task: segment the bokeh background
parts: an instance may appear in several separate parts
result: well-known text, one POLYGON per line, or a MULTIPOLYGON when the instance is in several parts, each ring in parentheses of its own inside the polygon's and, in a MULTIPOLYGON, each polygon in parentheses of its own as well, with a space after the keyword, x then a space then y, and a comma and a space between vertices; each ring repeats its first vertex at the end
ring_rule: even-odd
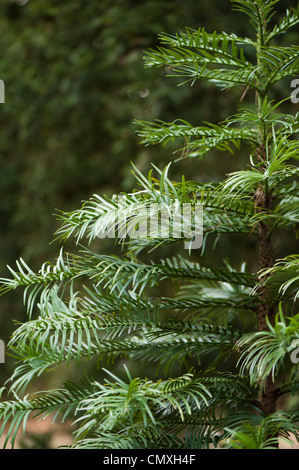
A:
MULTIPOLYGON (((197 126, 203 121, 218 122, 237 111, 244 90, 222 92, 210 84, 200 81, 182 86, 177 78, 167 78, 165 70, 145 69, 143 59, 144 51, 157 46, 159 32, 175 33, 186 27, 197 28, 203 25, 207 31, 224 31, 251 37, 251 29, 246 17, 231 11, 232 3, 228 0, 81 0, 62 2, 58 0, 0 0, 0 77, 6 85, 6 102, 0 106, 0 276, 9 277, 7 265, 15 266, 15 260, 22 257, 33 270, 38 270, 44 261, 54 261, 60 248, 58 242, 52 243, 59 222, 55 214, 57 210, 68 211, 77 208, 94 193, 111 194, 131 190, 135 185, 130 162, 146 173, 150 170, 151 162, 162 168, 177 157, 177 145, 146 147, 140 144, 133 121, 161 119, 167 121, 182 118, 197 126)), ((187 178, 202 181, 219 181, 226 174, 244 167, 248 161, 248 151, 242 149, 233 155, 213 151, 203 160, 185 160, 172 164, 171 175, 174 179, 184 173, 187 178)), ((229 257, 239 265, 244 258, 253 270, 256 266, 255 248, 249 238, 240 244, 232 235, 222 240, 215 250, 207 248, 206 261, 229 257)), ((7 342, 16 321, 26 321, 21 292, 12 292, 0 298, 0 338, 7 342)), ((298 251, 293 236, 288 241, 283 233, 277 244, 280 255, 298 251)), ((277 84, 273 99, 282 100, 291 94, 290 81, 277 84)), ((7 356, 6 364, 0 364, 0 387, 11 373, 15 362, 7 356)), ((111 240, 100 240, 96 248, 104 253, 120 253, 111 240)), ((297 1, 282 1, 277 5, 278 17, 288 8, 297 6, 297 1)), ((298 44, 298 31, 292 30, 287 43, 298 44)), ((284 110, 293 113, 298 112, 298 105, 286 102, 284 110)), ((247 96, 243 104, 252 100, 252 96, 247 96)))

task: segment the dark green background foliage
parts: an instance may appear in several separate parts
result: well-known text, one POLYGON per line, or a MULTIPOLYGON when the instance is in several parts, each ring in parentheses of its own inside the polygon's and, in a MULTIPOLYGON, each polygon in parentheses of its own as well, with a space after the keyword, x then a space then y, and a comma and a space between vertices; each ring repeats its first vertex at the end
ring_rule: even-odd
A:
MULTIPOLYGON (((21 7, 17 2, 3 1, 0 6, 1 54, 0 78, 6 83, 6 103, 0 107, 1 138, 0 143, 1 174, 0 195, 0 275, 7 275, 6 264, 12 264, 20 255, 37 269, 44 259, 56 256, 57 244, 51 244, 57 224, 53 213, 57 210, 71 210, 94 193, 110 193, 130 189, 134 182, 129 161, 133 161, 142 170, 148 170, 151 162, 168 161, 171 148, 140 146, 133 119, 155 119, 162 117, 167 121, 179 116, 195 123, 204 119, 218 121, 220 112, 225 117, 224 107, 233 106, 227 98, 219 93, 219 108, 216 114, 212 100, 215 93, 214 87, 204 84, 192 87, 179 87, 176 79, 166 80, 164 71, 144 68, 143 52, 157 44, 157 36, 161 31, 174 32, 186 25, 196 28, 199 23, 207 22, 214 29, 243 27, 235 24, 230 14, 224 15, 230 8, 229 2, 180 0, 176 1, 87 1, 65 2, 45 0, 41 2, 30 1, 21 7)), ((0 338, 6 338, 12 329, 12 318, 24 316, 18 291, 0 300, 0 338)), ((216 178, 222 166, 219 161, 215 167, 213 159, 205 164, 205 178, 216 178)), ((189 162, 185 161, 184 172, 188 174, 189 162)))
MULTIPOLYGON (((138 144, 132 119, 153 119, 162 117, 166 121, 178 116, 195 124, 203 119, 217 122, 236 107, 232 95, 221 94, 204 82, 191 87, 178 87, 175 79, 167 80, 160 71, 143 68, 143 51, 157 45, 157 34, 162 31, 173 33, 186 26, 197 28, 199 24, 209 24, 209 30, 224 30, 246 35, 249 29, 245 21, 236 21, 230 9, 230 1, 196 1, 192 0, 162 1, 82 1, 64 3, 57 1, 29 2, 22 6, 10 0, 2 2, 0 7, 1 45, 1 60, 0 75, 6 85, 6 104, 0 108, 0 123, 1 129, 0 152, 1 163, 0 208, 1 235, 0 242, 0 270, 4 275, 6 265, 21 255, 38 267, 42 258, 56 254, 56 247, 50 244, 57 225, 52 214, 56 209, 66 210, 77 207, 78 202, 96 192, 109 192, 127 190, 133 185, 129 162, 133 161, 142 169, 149 168, 149 161, 168 161, 169 149, 158 147, 146 149, 138 144), (219 106, 212 104, 216 92, 219 106)), ((201 168, 198 178, 217 179, 218 174, 228 170, 229 161, 215 161, 212 156, 201 168)), ((280 2, 279 10, 294 6, 296 2, 280 2)), ((283 99, 289 92, 289 82, 280 92, 283 99)), ((7 306, 1 314, 1 329, 6 325, 3 320, 7 306)), ((184 161, 184 172, 188 174, 189 163, 184 161)), ((297 32, 290 32, 296 42, 297 32)))
MULTIPOLYGON (((166 80, 164 72, 143 68, 143 51, 156 45, 158 33, 162 31, 173 33, 186 25, 197 28, 199 24, 208 24, 210 30, 224 30, 244 34, 245 23, 235 21, 230 9, 230 1, 142 1, 81 1, 64 3, 46 0, 41 3, 29 1, 23 8, 15 2, 2 2, 0 10, 2 56, 0 74, 6 85, 6 105, 1 107, 0 121, 1 125, 1 222, 2 234, 0 252, 3 265, 21 255, 34 262, 56 251, 49 243, 56 227, 52 212, 56 209, 66 210, 77 206, 78 202, 95 192, 127 190, 133 185, 128 161, 132 160, 142 168, 147 168, 150 161, 168 160, 169 149, 146 149, 138 144, 132 119, 153 119, 162 117, 166 121, 178 116, 195 124, 203 119, 218 122, 235 106, 232 96, 219 93, 210 85, 203 83, 191 87, 177 87, 176 79, 166 80), (219 103, 216 110, 213 99, 216 92, 219 103)), ((218 171, 227 171, 227 164, 211 161, 209 171, 216 179, 218 171)), ((290 91, 285 87, 283 97, 290 91)))

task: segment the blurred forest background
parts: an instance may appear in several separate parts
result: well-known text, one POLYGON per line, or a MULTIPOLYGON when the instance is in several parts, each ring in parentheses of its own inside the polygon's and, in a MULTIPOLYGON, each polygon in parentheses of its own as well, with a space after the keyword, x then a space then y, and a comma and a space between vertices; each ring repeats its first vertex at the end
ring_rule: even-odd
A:
MULTIPOLYGON (((59 222, 53 213, 76 209, 94 193, 109 194, 129 191, 136 186, 131 171, 130 161, 147 174, 153 162, 161 168, 177 157, 177 144, 144 148, 137 135, 134 119, 172 121, 180 117, 197 126, 203 121, 218 122, 237 111, 238 107, 252 100, 252 95, 239 102, 244 90, 221 91, 210 84, 199 81, 192 85, 178 86, 180 82, 175 78, 166 78, 166 70, 146 69, 143 62, 144 51, 157 46, 159 32, 175 33, 186 27, 197 28, 203 25, 208 32, 217 30, 251 37, 251 29, 246 17, 231 11, 232 5, 229 0, 81 0, 62 2, 58 0, 2 0, 0 8, 1 53, 0 76, 6 87, 6 103, 0 105, 0 157, 1 163, 0 186, 0 277, 10 277, 6 265, 15 266, 15 260, 22 257, 33 270, 38 270, 43 262, 55 260, 60 248, 59 243, 52 243, 59 222)), ((214 151, 202 160, 185 159, 172 165, 171 175, 173 179, 184 173, 189 180, 219 181, 228 173, 244 167, 249 161, 245 148, 232 155, 214 151)), ((216 249, 206 249, 205 260, 208 264, 209 257, 219 258, 219 265, 228 254, 239 266, 244 259, 250 267, 256 268, 255 248, 249 238, 240 246, 232 236, 218 244, 216 249)), ((25 321, 22 292, 13 292, 0 298, 0 338, 7 342, 16 321, 25 321)), ((277 242, 281 255, 297 251, 296 242, 282 237, 277 242)), ((97 250, 107 254, 120 252, 111 239, 98 240, 97 250)), ((278 84, 273 100, 281 100, 291 96, 290 82, 278 84)), ((12 371, 13 360, 7 356, 6 363, 0 365, 0 387, 12 371)), ((279 17, 287 8, 296 7, 297 1, 280 1, 277 7, 279 17)), ((284 110, 293 114, 298 111, 298 106, 289 101, 284 104, 284 110)), ((298 31, 292 30, 287 43, 298 44, 298 31)), ((163 257, 170 256, 171 252, 163 251, 163 257)), ((159 252, 152 257, 160 257, 159 252)))

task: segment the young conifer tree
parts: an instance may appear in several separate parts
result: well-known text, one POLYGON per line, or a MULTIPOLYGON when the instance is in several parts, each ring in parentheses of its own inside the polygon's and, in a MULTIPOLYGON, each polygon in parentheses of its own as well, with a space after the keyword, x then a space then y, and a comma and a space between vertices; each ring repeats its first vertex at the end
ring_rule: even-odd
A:
POLYGON ((168 176, 170 164, 162 171, 155 167, 146 177, 134 166, 134 172, 139 186, 134 193, 109 198, 95 195, 78 210, 61 214, 62 223, 57 235, 62 240, 73 238, 84 246, 79 253, 66 254, 62 248, 55 265, 45 263, 36 274, 20 259, 10 279, 2 279, 2 292, 22 286, 29 320, 18 326, 10 338, 9 349, 19 360, 8 387, 12 397, 0 402, 1 434, 6 432, 5 445, 15 442, 17 431, 30 415, 39 418, 50 415, 57 419, 74 421, 74 448, 163 448, 192 449, 218 446, 222 448, 276 448, 280 438, 298 438, 298 413, 277 408, 278 397, 294 395, 299 387, 298 373, 299 315, 298 311, 299 255, 290 253, 284 259, 277 259, 272 239, 276 231, 293 231, 295 238, 299 215, 298 157, 299 146, 295 138, 299 130, 298 115, 282 114, 283 103, 270 101, 270 93, 275 84, 288 77, 292 79, 299 73, 298 46, 278 46, 278 37, 299 23, 299 7, 289 10, 277 24, 272 24, 277 0, 232 0, 234 10, 246 15, 252 26, 252 38, 244 38, 222 32, 210 34, 204 29, 182 31, 175 35, 160 34, 161 47, 146 53, 146 66, 166 67, 187 81, 207 80, 224 89, 239 87, 242 94, 254 97, 248 107, 243 106, 224 122, 194 127, 186 121, 138 123, 143 143, 153 144, 184 138, 188 155, 195 158, 215 149, 237 152, 241 144, 249 150, 245 169, 228 174, 220 183, 201 183, 194 181, 171 181, 168 176), (125 358, 125 379, 104 368, 99 377, 65 383, 58 389, 27 394, 28 385, 34 386, 34 379, 63 364, 80 363, 94 357, 113 360, 125 358), (241 269, 233 268, 228 261, 221 266, 206 266, 205 261, 206 238, 212 235, 239 234, 238 243, 242 246, 245 234, 254 240, 258 255, 258 272, 247 272, 240 261, 241 269), (185 255, 150 263, 140 261, 143 251, 171 243, 188 245, 185 255), (127 248, 118 257, 92 252, 87 244, 106 234, 116 236, 120 247, 127 248), (174 285, 174 296, 151 296, 151 290, 166 280, 174 285), (193 250, 201 239, 203 221, 202 262, 192 260, 193 250), (157 379, 146 378, 147 367, 158 364, 157 379), (143 377, 133 376, 134 363, 142 363, 145 373, 143 377), (154 220, 150 232, 147 223, 154 220))

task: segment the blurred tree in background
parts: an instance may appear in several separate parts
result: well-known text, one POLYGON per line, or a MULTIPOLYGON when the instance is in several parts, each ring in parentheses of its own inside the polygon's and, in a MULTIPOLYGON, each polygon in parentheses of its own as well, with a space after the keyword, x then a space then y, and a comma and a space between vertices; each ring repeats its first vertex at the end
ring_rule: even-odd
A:
MULTIPOLYGON (((129 0, 87 2, 83 0, 64 4, 57 0, 46 0, 41 2, 2 2, 0 7, 1 47, 2 53, 0 75, 6 86, 6 103, 0 107, 1 138, 0 143, 1 174, 0 195, 0 271, 2 276, 7 274, 6 266, 21 256, 37 268, 42 260, 56 255, 56 246, 51 243, 57 225, 53 213, 56 209, 71 210, 94 192, 108 192, 128 190, 133 182, 130 172, 130 159, 144 170, 152 160, 163 159, 163 150, 147 149, 139 145, 132 122, 134 118, 151 119, 163 115, 172 119, 184 101, 184 115, 192 114, 200 118, 200 108, 195 108, 186 88, 169 88, 159 71, 145 70, 142 58, 144 50, 155 46, 158 33, 163 30, 175 31, 179 25, 196 26, 199 10, 198 1, 148 1, 140 3, 129 0)), ((19 292, 0 299, 0 337, 6 340, 12 329, 12 320, 23 316, 19 292)), ((212 15, 206 1, 206 7, 202 6, 200 15, 212 15)), ((197 91, 202 101, 204 95, 201 89, 197 91)), ((1 366, 1 375, 6 368, 1 366)))
MULTIPOLYGON (((47 0, 42 2, 5 0, 0 5, 1 48, 0 77, 6 84, 6 103, 0 107, 1 138, 0 143, 1 174, 0 195, 0 267, 1 275, 7 276, 6 266, 22 256, 32 268, 39 268, 42 260, 49 259, 57 254, 57 244, 51 244, 57 224, 53 213, 58 209, 65 211, 72 210, 93 193, 108 194, 130 190, 134 181, 131 175, 130 160, 142 171, 148 171, 151 161, 162 167, 168 160, 173 146, 149 148, 140 145, 133 123, 134 119, 145 120, 163 119, 168 122, 179 116, 195 125, 203 120, 218 122, 235 111, 235 103, 243 96, 221 93, 209 84, 196 84, 193 88, 177 86, 180 80, 165 80, 165 70, 145 69, 142 58, 144 51, 158 45, 157 35, 162 31, 173 33, 187 26, 193 28, 207 23, 210 30, 224 30, 245 36, 249 25, 235 22, 229 0, 182 0, 162 1, 105 0, 66 2, 47 0), (219 110, 210 105, 218 100, 219 110)), ((192 179, 218 180, 232 169, 239 169, 233 155, 230 168, 227 158, 221 163, 216 152, 198 166, 198 174, 194 174, 194 166, 186 159, 175 165, 172 171, 192 175, 192 179)), ((13 293, 0 301, 0 337, 6 340, 12 329, 14 320, 23 316, 19 293, 13 293)), ((239 260, 238 248, 230 241, 223 252, 217 253, 220 259, 229 254, 239 260)), ((283 83, 277 89, 281 100, 290 95, 290 83, 283 83)), ((278 14, 289 7, 296 7, 297 1, 280 1, 278 14)), ((108 243, 111 254, 111 240, 103 240, 99 242, 103 253, 108 243)), ((293 44, 298 42, 298 33, 293 31, 293 44)), ((0 375, 6 374, 7 364, 0 369, 0 375)), ((242 155, 238 155, 241 169, 242 155)))

